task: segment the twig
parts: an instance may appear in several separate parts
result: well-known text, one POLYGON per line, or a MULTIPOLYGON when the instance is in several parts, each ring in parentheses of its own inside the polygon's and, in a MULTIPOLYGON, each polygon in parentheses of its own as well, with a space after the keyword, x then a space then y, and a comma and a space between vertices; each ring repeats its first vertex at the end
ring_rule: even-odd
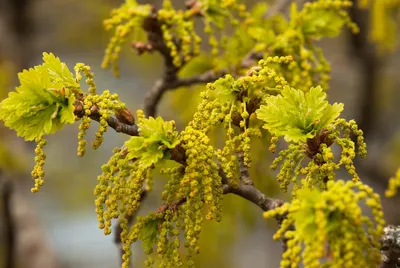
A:
MULTIPOLYGON (((116 118, 111 116, 107 120, 108 125, 112 128, 117 132, 126 134, 132 136, 137 136, 139 135, 138 126, 134 124, 128 124, 121 121, 116 118)), ((84 116, 83 104, 81 101, 77 101, 74 103, 75 107, 74 114, 80 118, 84 116)), ((98 109, 94 109, 91 111, 90 118, 93 120, 100 122, 101 115, 99 113, 98 109)))
POLYGON ((234 194, 243 198, 255 204, 264 211, 268 211, 276 208, 283 205, 284 201, 282 200, 271 198, 266 195, 259 190, 253 185, 246 185, 242 184, 235 187, 225 184, 223 187, 224 194, 230 194, 228 193, 234 194))
POLYGON ((253 185, 253 182, 250 177, 249 171, 249 167, 245 165, 244 160, 244 154, 242 151, 238 156, 239 164, 240 176, 240 180, 246 185, 253 185))
MULTIPOLYGON (((117 132, 126 134, 132 136, 137 136, 139 135, 138 126, 136 125, 130 125, 123 123, 116 118, 114 117, 110 117, 107 121, 109 126, 115 130, 117 132)), ((93 120, 100 122, 100 115, 93 114, 92 113, 90 117, 93 120)))
MULTIPOLYGON (((11 204, 12 182, 2 177, 1 180, 2 181, 0 190, 1 190, 1 200, 3 207, 4 218, 5 222, 5 226, 6 244, 6 248, 4 256, 5 258, 5 268, 11 268, 15 267, 14 263, 15 253, 15 233, 14 226, 11 213, 12 209, 11 204)), ((1 177, 1 170, 0 175, 1 177)))

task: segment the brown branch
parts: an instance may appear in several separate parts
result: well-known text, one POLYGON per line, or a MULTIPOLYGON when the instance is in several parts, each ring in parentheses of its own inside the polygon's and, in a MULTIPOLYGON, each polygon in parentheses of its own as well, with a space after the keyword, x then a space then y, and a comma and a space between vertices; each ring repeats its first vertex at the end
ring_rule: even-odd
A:
POLYGON ((2 177, 1 180, 2 181, 0 191, 1 189, 1 203, 3 207, 3 211, 5 224, 5 231, 6 249, 4 253, 5 263, 5 268, 11 268, 15 267, 14 261, 15 255, 15 233, 14 226, 12 218, 11 198, 12 190, 12 182, 2 177))
POLYGON ((282 200, 271 198, 266 195, 259 190, 253 185, 244 185, 242 184, 235 187, 225 184, 223 187, 224 194, 233 194, 241 197, 255 204, 264 211, 268 211, 274 209, 283 205, 284 201, 282 200))
POLYGON ((244 154, 242 151, 238 156, 239 164, 240 176, 240 180, 246 185, 253 185, 253 182, 250 177, 249 171, 249 167, 245 165, 244 160, 244 154))
POLYGON ((170 205, 166 204, 162 204, 157 210, 157 213, 164 213, 168 210, 175 211, 177 211, 180 206, 184 204, 187 200, 187 198, 185 197, 182 198, 176 201, 172 204, 170 205))
POLYGON ((365 137, 370 137, 372 132, 376 126, 379 108, 378 107, 377 95, 379 90, 378 81, 379 71, 382 65, 382 60, 378 55, 376 50, 373 44, 369 42, 368 34, 369 32, 368 20, 370 16, 366 10, 361 10, 358 6, 358 0, 353 0, 353 4, 349 11, 352 20, 357 24, 360 29, 359 34, 351 34, 349 39, 351 47, 351 55, 356 57, 359 62, 361 72, 360 81, 362 92, 359 97, 360 99, 360 114, 358 120, 357 120, 359 128, 363 130, 365 134, 365 137))
MULTIPOLYGON (((107 121, 108 125, 112 128, 117 132, 126 134, 132 136, 137 136, 139 135, 138 126, 134 124, 130 123, 122 122, 120 117, 120 119, 114 117, 110 117, 107 121)), ((76 100, 74 104, 75 106, 74 114, 81 119, 84 115, 83 105, 82 101, 81 101, 76 100)), ((100 114, 98 108, 93 108, 95 109, 91 109, 90 119, 100 122, 101 115, 100 114)))
MULTIPOLYGON (((222 189, 223 187, 223 194, 233 194, 241 197, 253 203, 257 206, 264 211, 268 211, 276 208, 282 206, 285 202, 282 200, 271 198, 266 195, 259 190, 253 185, 246 185, 242 184, 235 187, 227 184, 223 184, 222 189)), ((169 209, 177 210, 178 207, 185 203, 187 200, 185 197, 178 200, 170 205, 165 204, 161 205, 157 212, 162 213, 169 209)))
POLYGON ((16 257, 14 265, 15 264, 25 268, 51 268, 60 267, 54 252, 45 237, 46 236, 41 227, 29 201, 25 197, 26 193, 21 191, 22 185, 18 185, 18 180, 13 179, 8 182, 13 186, 8 189, 9 209, 10 221, 12 221, 12 230, 14 238, 14 257, 16 257))

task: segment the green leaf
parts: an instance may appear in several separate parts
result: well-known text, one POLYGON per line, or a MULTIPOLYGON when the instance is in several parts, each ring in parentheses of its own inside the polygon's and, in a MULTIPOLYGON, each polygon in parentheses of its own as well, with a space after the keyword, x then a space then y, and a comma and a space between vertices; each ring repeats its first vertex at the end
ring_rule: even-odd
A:
POLYGON ((220 1, 218 0, 207 0, 202 3, 204 15, 205 13, 207 19, 211 21, 220 29, 224 27, 226 19, 230 14, 228 10, 224 7, 222 6, 220 1))
POLYGON ((20 85, 15 92, 10 92, 7 98, 0 103, 0 119, 4 121, 6 126, 12 129, 16 130, 18 136, 24 137, 25 140, 32 140, 43 135, 53 133, 62 128, 64 124, 70 124, 75 122, 74 107, 75 97, 73 93, 65 89, 75 83, 72 74, 64 64, 52 54, 48 54, 44 53, 44 64, 24 71, 18 74, 20 85))
POLYGON ((338 11, 332 10, 316 10, 305 14, 302 29, 303 33, 307 36, 311 36, 315 38, 321 38, 326 36, 329 37, 335 37, 339 35, 342 27, 345 23, 344 19, 339 15, 338 11))
POLYGON ((251 14, 252 18, 259 20, 261 20, 267 11, 269 7, 269 4, 265 2, 257 2, 259 3, 255 3, 251 10, 251 14))
POLYGON ((267 105, 261 105, 260 109, 256 111, 257 117, 265 122, 264 127, 277 136, 283 136, 287 142, 293 141, 296 142, 301 141, 305 142, 309 138, 313 138, 317 132, 330 124, 339 116, 343 109, 343 104, 336 104, 330 105, 326 100, 326 94, 321 87, 311 88, 308 93, 285 86, 281 94, 276 96, 270 96, 265 99, 267 105))
POLYGON ((62 62, 61 61, 60 59, 53 54, 43 53, 43 60, 44 62, 43 67, 47 68, 47 71, 52 79, 55 80, 60 79, 63 83, 63 85, 75 85, 76 83, 74 76, 69 70, 66 64, 62 62))
POLYGON ((158 226, 160 222, 160 219, 156 218, 154 219, 148 219, 144 224, 144 225, 139 234, 139 238, 142 242, 142 245, 146 254, 148 254, 152 252, 154 246, 157 241, 158 235, 158 226))
POLYGON ((298 230, 298 233, 310 240, 314 239, 317 234, 317 227, 315 217, 315 211, 314 206, 322 199, 321 194, 317 189, 313 189, 303 188, 297 192, 298 200, 302 200, 302 208, 292 213, 292 216, 295 221, 296 230, 298 230))
POLYGON ((231 75, 228 74, 224 77, 220 78, 213 83, 214 92, 219 101, 222 103, 230 102, 235 100, 236 99, 236 95, 234 94, 234 90, 235 91, 233 87, 235 80, 231 75))
POLYGON ((160 150, 148 150, 150 151, 146 151, 141 155, 140 162, 144 169, 145 168, 152 166, 150 165, 156 164, 159 160, 163 158, 164 152, 160 150))
POLYGON ((140 137, 132 137, 124 144, 128 149, 128 159, 138 159, 139 163, 145 168, 149 167, 165 157, 163 156, 168 150, 173 148, 180 143, 180 139, 178 138, 178 134, 172 121, 166 122, 160 117, 155 118, 151 117, 141 121, 139 130, 140 132, 140 137))

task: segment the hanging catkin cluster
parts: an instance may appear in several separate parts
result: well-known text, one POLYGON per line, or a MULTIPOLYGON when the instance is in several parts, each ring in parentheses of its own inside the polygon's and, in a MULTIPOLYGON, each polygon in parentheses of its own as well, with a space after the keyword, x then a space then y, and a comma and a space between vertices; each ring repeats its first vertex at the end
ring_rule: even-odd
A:
POLYGON ((102 166, 102 173, 98 178, 98 184, 96 187, 94 192, 97 197, 96 202, 96 212, 98 216, 99 224, 99 228, 104 230, 106 235, 111 233, 111 220, 120 218, 123 231, 121 234, 121 241, 125 242, 128 229, 126 220, 128 216, 133 215, 139 206, 144 183, 148 174, 148 168, 144 168, 139 165, 137 161, 129 159, 127 149, 123 148, 124 149, 115 149, 114 154, 110 159, 108 163, 102 166))
POLYGON ((305 267, 320 267, 324 264, 328 267, 378 267, 381 260, 379 249, 379 239, 382 234, 385 223, 379 197, 371 188, 359 182, 350 181, 345 184, 342 180, 335 182, 331 181, 327 182, 327 189, 323 191, 304 189, 298 191, 296 199, 292 203, 264 213, 265 218, 287 215, 273 239, 286 238, 288 249, 284 252, 280 267, 297 267, 302 259, 305 267), (373 220, 363 214, 359 204, 362 200, 371 210, 373 215, 373 220), (295 230, 290 229, 291 225, 295 225, 295 230), (352 189, 358 189, 357 193, 352 189))
POLYGON ((164 0, 161 8, 157 9, 153 6, 148 4, 142 5, 138 4, 135 0, 129 0, 118 8, 113 10, 112 17, 104 22, 106 30, 114 29, 114 34, 110 41, 106 50, 102 66, 104 68, 108 68, 111 63, 113 67, 115 76, 119 76, 119 71, 117 62, 123 45, 131 34, 134 42, 144 41, 148 42, 148 50, 159 49, 152 46, 159 42, 165 43, 173 60, 173 64, 178 68, 200 54, 200 44, 202 40, 195 30, 195 23, 194 18, 198 16, 202 17, 205 25, 205 31, 209 36, 209 44, 213 47, 212 52, 214 55, 218 54, 219 43, 215 33, 214 27, 221 30, 227 25, 225 21, 229 21, 231 25, 237 25, 238 21, 235 17, 236 12, 241 18, 249 16, 244 5, 238 4, 236 0, 224 1, 209 1, 201 0, 188 3, 187 10, 179 10, 174 8, 171 0, 164 0), (143 37, 144 31, 148 32, 147 39, 143 37), (157 40, 153 40, 154 33, 158 35, 157 40))
POLYGON ((44 154, 43 148, 46 144, 47 142, 43 137, 35 138, 35 142, 37 143, 35 150, 36 157, 35 155, 35 165, 31 173, 32 177, 33 177, 35 182, 34 187, 30 190, 33 192, 38 192, 40 188, 44 183, 44 180, 43 180, 45 173, 43 170, 43 167, 45 163, 46 157, 45 152, 44 154))
POLYGON ((92 116, 98 117, 100 125, 98 130, 95 135, 95 139, 92 144, 93 149, 95 150, 99 148, 103 141, 103 134, 108 130, 108 120, 112 114, 118 114, 126 110, 124 105, 119 99, 118 94, 111 94, 109 90, 104 90, 102 94, 98 95, 96 92, 96 86, 94 80, 94 76, 89 66, 79 63, 75 65, 76 79, 79 83, 82 78, 81 71, 86 78, 86 82, 89 86, 88 90, 89 94, 85 96, 81 95, 77 100, 81 102, 83 115, 81 119, 81 123, 79 127, 78 140, 78 156, 82 157, 85 153, 86 147, 86 141, 84 138, 87 130, 90 126, 92 116))

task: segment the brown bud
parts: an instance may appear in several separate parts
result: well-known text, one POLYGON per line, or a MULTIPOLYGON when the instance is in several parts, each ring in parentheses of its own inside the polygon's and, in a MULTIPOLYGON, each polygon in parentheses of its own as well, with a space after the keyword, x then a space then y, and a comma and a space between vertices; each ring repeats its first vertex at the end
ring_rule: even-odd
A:
POLYGON ((123 123, 129 125, 133 125, 135 124, 135 120, 131 112, 126 108, 122 110, 118 110, 115 115, 118 120, 123 123))
POLYGON ((84 115, 84 111, 82 102, 77 100, 74 103, 74 108, 75 106, 74 113, 75 115, 79 117, 82 117, 84 115))

